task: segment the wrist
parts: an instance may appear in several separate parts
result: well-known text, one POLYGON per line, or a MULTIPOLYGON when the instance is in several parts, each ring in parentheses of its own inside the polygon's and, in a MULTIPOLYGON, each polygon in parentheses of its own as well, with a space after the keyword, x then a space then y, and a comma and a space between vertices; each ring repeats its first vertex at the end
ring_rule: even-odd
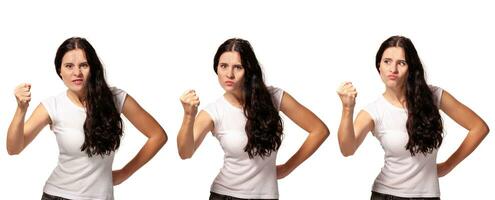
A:
POLYGON ((126 177, 130 177, 133 173, 131 169, 128 168, 130 167, 126 166, 124 167, 120 170, 125 176, 126 177))
POLYGON ((183 115, 184 120, 193 121, 194 121, 196 116, 194 115, 196 114, 188 113, 184 113, 184 117, 183 115))
POLYGON ((354 112, 354 106, 343 106, 343 112, 347 112, 352 113, 354 112))
POLYGON ((444 162, 446 166, 450 169, 453 169, 457 164, 456 163, 451 160, 453 159, 448 158, 450 159, 446 159, 448 160, 444 162))
POLYGON ((29 106, 24 106, 18 105, 16 111, 17 112, 24 115, 25 114, 26 114, 28 107, 29 106))

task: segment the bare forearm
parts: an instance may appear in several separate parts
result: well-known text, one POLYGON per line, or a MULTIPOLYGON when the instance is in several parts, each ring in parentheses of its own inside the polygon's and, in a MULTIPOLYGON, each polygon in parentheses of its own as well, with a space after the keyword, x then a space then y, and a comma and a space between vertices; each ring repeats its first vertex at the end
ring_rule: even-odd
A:
POLYGON ((355 151, 355 145, 356 141, 353 122, 353 109, 348 109, 344 108, 342 111, 341 121, 339 127, 338 132, 338 136, 339 144, 341 151, 344 156, 352 155, 355 151))
POLYGON ((483 124, 474 129, 470 130, 467 135, 463 142, 462 142, 460 146, 455 152, 455 153, 450 156, 446 162, 449 165, 453 168, 456 166, 468 156, 473 152, 486 136, 488 134, 489 130, 487 126, 483 122, 483 124))
POLYGON ((18 107, 15 113, 11 123, 8 129, 7 138, 7 150, 10 155, 12 155, 17 154, 21 152, 24 146, 24 124, 26 112, 27 109, 23 109, 18 107))
POLYGON ((326 127, 322 129, 321 130, 310 133, 303 144, 300 148, 286 163, 287 166, 292 170, 296 168, 313 154, 320 146, 326 139, 329 135, 329 131, 326 127))
POLYGON ((195 118, 194 116, 186 115, 184 115, 182 124, 177 137, 177 142, 179 154, 182 159, 189 158, 191 157, 194 152, 195 145, 194 144, 193 128, 194 124, 195 118))
POLYGON ((156 135, 157 136, 150 137, 138 153, 123 169, 129 176, 133 174, 155 156, 156 154, 163 146, 166 143, 167 139, 165 132, 162 129, 161 133, 156 135))

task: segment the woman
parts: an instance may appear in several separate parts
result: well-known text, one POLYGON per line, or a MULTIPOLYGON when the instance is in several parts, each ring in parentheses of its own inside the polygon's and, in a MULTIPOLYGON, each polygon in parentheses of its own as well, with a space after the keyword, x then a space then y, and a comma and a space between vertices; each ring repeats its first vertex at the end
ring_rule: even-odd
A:
POLYGON ((109 87, 105 80, 103 67, 94 49, 86 39, 75 37, 65 40, 57 51, 55 59, 55 68, 58 75, 67 87, 67 91, 44 100, 33 112, 29 119, 25 123, 25 117, 31 98, 31 84, 23 83, 16 87, 15 91, 18 107, 8 130, 7 141, 7 150, 10 155, 19 154, 37 135, 48 124, 56 136, 59 149, 59 163, 47 181, 42 199, 99 199, 104 200, 113 199, 113 185, 118 185, 127 179, 154 156, 167 140, 166 134, 160 125, 129 95, 122 90, 109 87), (119 147, 123 129, 121 113, 139 130, 149 139, 139 152, 129 163, 119 170, 112 171, 114 153, 119 147))
POLYGON ((190 158, 202 142, 207 133, 211 131, 219 141, 225 153, 223 167, 211 186, 210 200, 225 199, 278 199, 278 192, 277 179, 283 178, 289 174, 306 159, 313 154, 330 133, 327 128, 321 120, 287 93, 278 88, 265 86, 261 69, 251 46, 248 41, 240 39, 229 39, 220 46, 214 58, 213 70, 217 73, 219 83, 225 91, 224 95, 215 102, 210 104, 196 116, 200 101, 194 90, 186 91, 180 99, 184 109, 183 123, 177 137, 179 153, 182 159, 190 158), (279 110, 310 134, 302 146, 285 164, 276 165, 276 155, 282 141, 283 126, 279 110))
POLYGON ((452 170, 480 144, 489 131, 488 126, 478 115, 457 100, 448 92, 438 87, 426 85, 424 70, 414 46, 410 39, 400 36, 393 36, 383 42, 376 55, 376 67, 386 88, 384 94, 359 112, 353 124, 352 120, 357 93, 351 82, 345 83, 337 90, 343 105, 342 117, 338 132, 338 136, 341 152, 345 157, 354 154, 370 130, 380 142, 385 152, 385 164, 373 185, 371 199, 440 199, 438 178, 446 175, 452 170), (437 151, 443 140, 443 125, 439 109, 469 131, 464 141, 457 150, 444 163, 436 164, 437 151))

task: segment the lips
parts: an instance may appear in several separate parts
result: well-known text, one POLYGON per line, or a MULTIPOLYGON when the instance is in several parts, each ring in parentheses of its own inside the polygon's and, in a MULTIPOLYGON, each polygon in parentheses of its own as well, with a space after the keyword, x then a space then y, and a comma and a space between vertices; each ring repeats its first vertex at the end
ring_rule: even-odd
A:
POLYGON ((395 80, 399 77, 396 75, 388 75, 387 78, 391 80, 395 80))
POLYGON ((82 85, 83 81, 83 79, 76 79, 72 81, 75 85, 82 85))
POLYGON ((232 81, 225 81, 225 83, 227 86, 231 86, 235 83, 232 81))

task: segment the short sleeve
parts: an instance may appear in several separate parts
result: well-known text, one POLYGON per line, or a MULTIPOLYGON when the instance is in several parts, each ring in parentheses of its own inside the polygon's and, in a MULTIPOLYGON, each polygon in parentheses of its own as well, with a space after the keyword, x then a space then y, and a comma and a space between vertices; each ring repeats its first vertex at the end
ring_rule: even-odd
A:
POLYGON ((210 104, 206 106, 203 110, 209 115, 213 122, 215 128, 219 126, 219 113, 215 103, 210 103, 210 104))
POLYGON ((115 87, 111 87, 110 89, 113 95, 114 101, 116 106, 119 113, 122 113, 124 103, 127 96, 127 93, 125 91, 115 87))
POLYGON ((373 121, 376 121, 378 117, 377 118, 378 114, 377 111, 376 106, 372 105, 374 104, 371 104, 367 105, 367 106, 363 108, 363 111, 367 112, 369 114, 373 121))
POLYGON ((437 106, 438 108, 440 105, 441 99, 443 91, 443 89, 439 87, 431 85, 429 85, 430 90, 432 93, 434 102, 437 106))
POLYGON ((364 107, 362 111, 364 111, 369 114, 369 115, 373 121, 374 125, 374 130, 371 130, 374 135, 377 132, 375 131, 379 126, 380 128, 381 120, 381 119, 378 106, 377 105, 377 101, 373 102, 364 107))
POLYGON ((55 97, 50 97, 48 98, 43 100, 41 103, 47 112, 53 124, 54 123, 56 122, 56 112, 57 108, 56 99, 55 97))
POLYGON ((268 89, 268 90, 272 96, 273 102, 278 111, 279 109, 280 111, 280 107, 282 99, 284 92, 282 89, 276 87, 270 86, 266 88, 268 89))

